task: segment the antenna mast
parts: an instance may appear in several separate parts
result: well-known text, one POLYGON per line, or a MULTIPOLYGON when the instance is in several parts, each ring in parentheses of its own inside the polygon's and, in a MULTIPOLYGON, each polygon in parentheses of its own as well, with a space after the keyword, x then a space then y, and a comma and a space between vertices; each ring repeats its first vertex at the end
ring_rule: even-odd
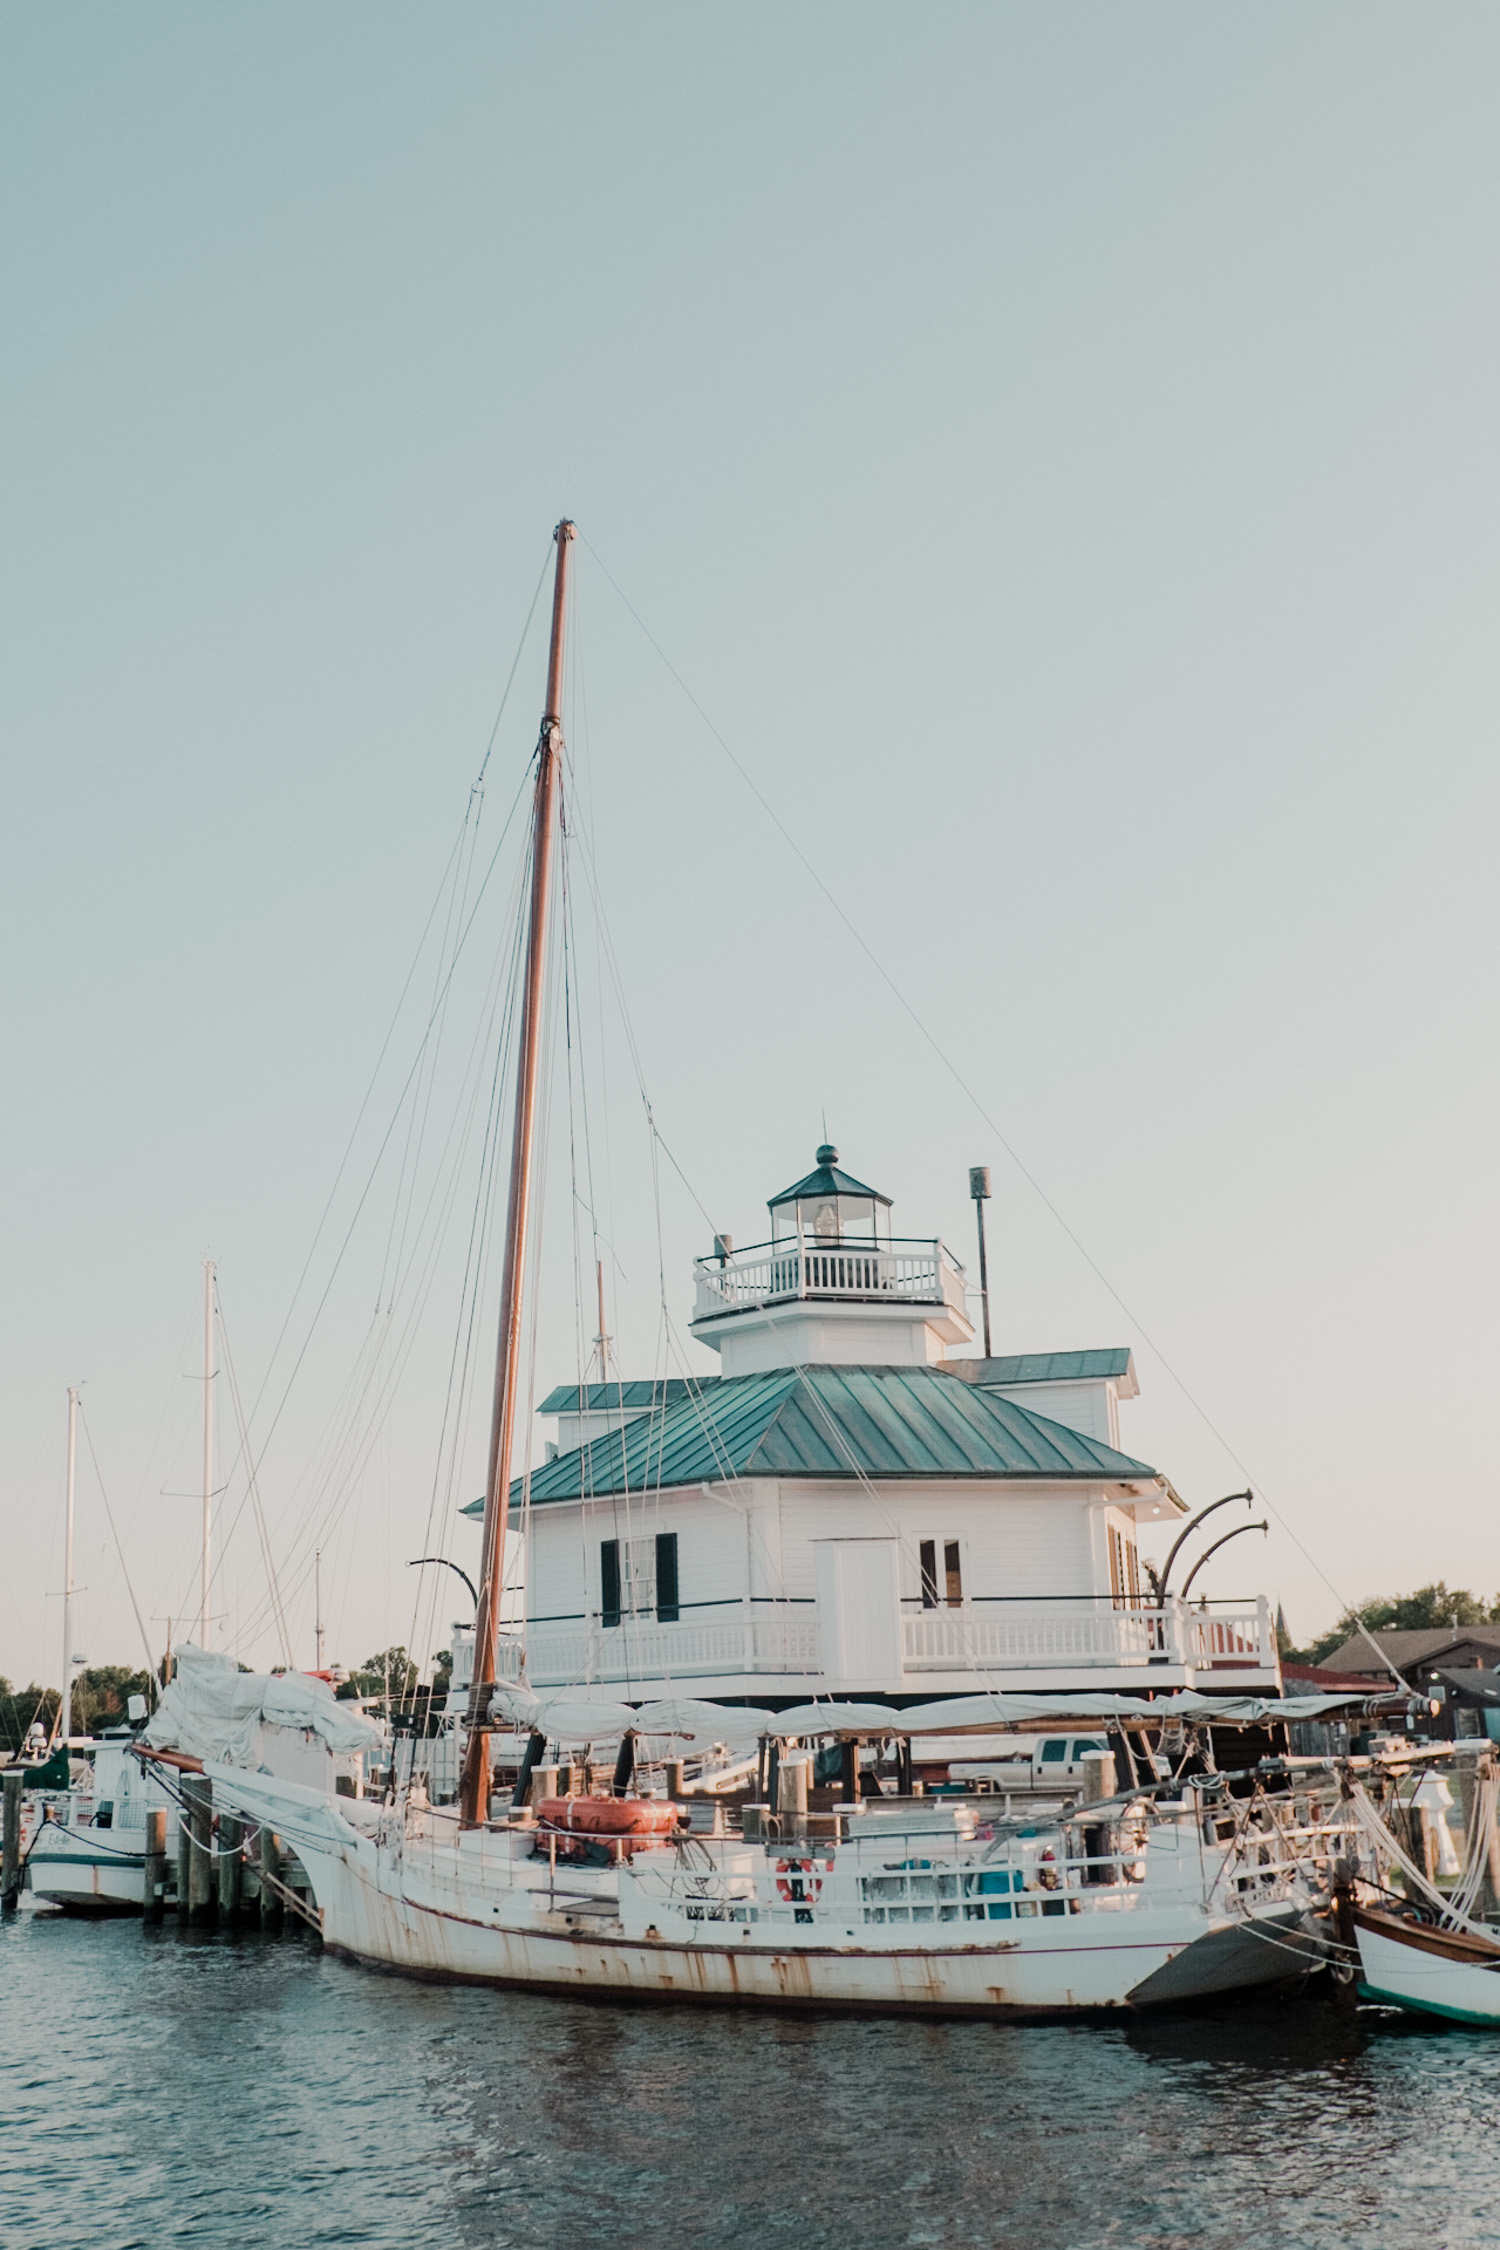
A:
POLYGON ((522 1299, 531 1184, 536 1096, 542 1038, 541 1016, 556 806, 562 759, 561 698, 569 555, 575 527, 565 519, 556 527, 556 559, 547 694, 536 757, 527 965, 518 1054, 516 1096, 494 1397, 485 1497, 484 1536, 460 1806, 463 1823, 476 1826, 487 1817, 489 1772, 487 1737, 488 1706, 494 1683, 503 1585, 510 1476, 522 1335, 522 1299))
POLYGON ((73 1668, 72 1625, 72 1607, 74 1588, 74 1545, 76 1454, 76 1429, 79 1400, 78 1387, 68 1387, 68 1415, 63 1613, 63 1678, 60 1711, 60 1738, 65 1746, 72 1730, 73 1668))
POLYGON ((213 1307, 215 1264, 210 1260, 204 1260, 204 1397, 199 1638, 199 1646, 209 1648, 212 1628, 211 1611, 213 1462, 213 1307))

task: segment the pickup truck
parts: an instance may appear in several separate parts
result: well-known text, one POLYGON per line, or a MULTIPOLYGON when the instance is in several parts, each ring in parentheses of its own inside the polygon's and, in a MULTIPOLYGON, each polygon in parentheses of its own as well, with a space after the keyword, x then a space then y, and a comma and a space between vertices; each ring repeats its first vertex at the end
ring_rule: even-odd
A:
POLYGON ((1062 1796, 1076 1792, 1082 1784, 1084 1753, 1107 1751, 1108 1745, 1103 1734, 1073 1734, 1010 1738, 994 1747, 997 1753, 981 1759, 950 1759, 948 1770, 952 1783, 987 1784, 998 1792, 1010 1794, 1048 1794, 1062 1796))

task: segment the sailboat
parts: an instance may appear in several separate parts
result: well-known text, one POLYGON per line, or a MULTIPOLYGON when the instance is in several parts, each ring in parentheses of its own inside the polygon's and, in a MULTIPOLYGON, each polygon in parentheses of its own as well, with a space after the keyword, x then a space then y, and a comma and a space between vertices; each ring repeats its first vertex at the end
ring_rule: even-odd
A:
MULTIPOLYGON (((1254 1788, 1239 1801, 1212 1772, 1142 1783, 1101 1748, 1086 1788, 1052 1810, 863 1792, 859 1745, 894 1738, 909 1757, 921 1714, 851 1700, 617 1703, 541 1701, 516 1681, 501 1606, 516 1430, 554 841, 561 789, 563 659, 574 526, 557 525, 546 694, 533 782, 529 895, 498 1337, 483 1514, 483 1546, 458 1804, 439 1807, 416 1785, 378 1805, 331 1797, 226 1764, 208 1765, 216 1802, 275 1830, 303 1864, 328 1948, 387 1971, 549 1991, 984 2016, 1143 2006, 1302 1976, 1324 1956, 1316 1921, 1341 1837, 1316 1797, 1254 1788), (732 1830, 719 1813, 712 1834, 688 1829, 684 1805, 633 1789, 637 1745, 691 1744, 733 1756, 735 1739, 778 1778, 732 1830), (610 1737, 620 1746, 608 1793, 556 1789, 535 1772, 545 1742, 610 1737), (493 1795, 492 1737, 521 1726, 531 1743, 512 1797, 493 1795), (809 1810, 810 1742, 823 1740, 846 1783, 844 1801, 809 1810)), ((774 1288, 794 1274, 793 1297, 852 1288, 871 1320, 897 1316, 971 1336, 952 1262, 873 1240, 855 1259, 806 1238, 801 1212, 765 1265, 774 1288)), ((1168 1504, 1152 1471, 1099 1443, 942 1376, 945 1405, 973 1442, 1011 1443, 1019 1430, 1070 1476, 1111 1492, 1110 1523, 1168 1504)), ((970 1742, 1047 1718, 1120 1728, 1206 1715, 1185 1674, 1131 1675, 1175 1698, 1080 1693, 1061 1703, 994 1692, 942 1710, 941 1728, 970 1742)), ((1207 1639, 1196 1618, 1157 1624, 1121 1607, 1125 1589, 1095 1631, 1124 1662, 1164 1666, 1207 1639)), ((605 1623, 618 1631, 640 1568, 654 1570, 655 1617, 677 1620, 675 1548, 623 1557, 615 1541, 605 1623)), ((1200 1659, 1253 1670, 1261 1661, 1253 1612, 1200 1659)), ((1273 1649, 1260 1672, 1273 1690, 1238 1707, 1245 1726, 1296 1711, 1277 1699, 1273 1649)), ((724 1241, 703 1318, 718 1320, 730 1256, 724 1241)), ((621 1387, 613 1426, 584 1452, 629 1445, 621 1387)), ((836 1207, 843 1189, 829 1148, 818 1153, 836 1207)), ((1126 1567, 1125 1530, 1115 1530, 1111 1567, 1126 1567)), ((948 1589, 960 1567, 956 1542, 943 1552, 948 1589)), ((758 1648, 752 1619, 739 1646, 758 1648)))
POLYGON ((149 1815, 165 1808, 170 1835, 180 1818, 182 1773, 201 1773, 207 1760, 247 1764, 321 1793, 362 1795, 365 1760, 384 1741, 382 1730, 350 1704, 337 1702, 332 1686, 316 1673, 243 1673, 233 1656, 212 1647, 216 1265, 206 1259, 203 1271, 203 1418, 197 1638, 177 1650, 175 1672, 148 1721, 144 1698, 131 1698, 130 1723, 106 1728, 91 1748, 92 1760, 75 1783, 65 1748, 71 1732, 73 1537, 78 1392, 70 1388, 64 1612, 64 1700, 59 1747, 47 1767, 28 1772, 28 1787, 38 1795, 43 1815, 26 1851, 27 1885, 36 1899, 65 1910, 93 1914, 140 1911, 145 1902, 149 1815))

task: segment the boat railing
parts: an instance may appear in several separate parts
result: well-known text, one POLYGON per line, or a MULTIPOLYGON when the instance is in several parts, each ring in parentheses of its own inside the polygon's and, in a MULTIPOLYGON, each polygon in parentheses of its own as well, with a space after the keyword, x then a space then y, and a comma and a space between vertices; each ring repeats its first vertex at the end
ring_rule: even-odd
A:
POLYGON ((1314 1887, 1330 1888, 1336 1861, 1359 1856, 1355 1834, 1341 1809, 1292 1795, 1255 1793, 1245 1800, 1228 1799, 1203 1813, 1204 1842, 1222 1848, 1223 1857, 1210 1889, 1214 1902, 1247 1907, 1283 1899, 1311 1881, 1314 1887))

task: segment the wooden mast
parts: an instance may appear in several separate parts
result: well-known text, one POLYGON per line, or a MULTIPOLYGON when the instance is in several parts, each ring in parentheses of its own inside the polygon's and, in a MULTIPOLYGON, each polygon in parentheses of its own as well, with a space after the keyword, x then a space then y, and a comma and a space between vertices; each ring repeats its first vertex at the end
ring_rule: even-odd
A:
POLYGON ((494 1683, 504 1576, 509 1490, 520 1360, 524 1274, 531 1183, 536 1095, 542 1039, 542 1004, 556 802, 560 777, 562 676, 569 551, 575 528, 565 519, 558 527, 547 694, 537 753, 527 962, 518 1054, 516 1095, 494 1396, 486 1485, 483 1545, 460 1807, 463 1823, 477 1825, 488 1816, 488 1704, 494 1683))

